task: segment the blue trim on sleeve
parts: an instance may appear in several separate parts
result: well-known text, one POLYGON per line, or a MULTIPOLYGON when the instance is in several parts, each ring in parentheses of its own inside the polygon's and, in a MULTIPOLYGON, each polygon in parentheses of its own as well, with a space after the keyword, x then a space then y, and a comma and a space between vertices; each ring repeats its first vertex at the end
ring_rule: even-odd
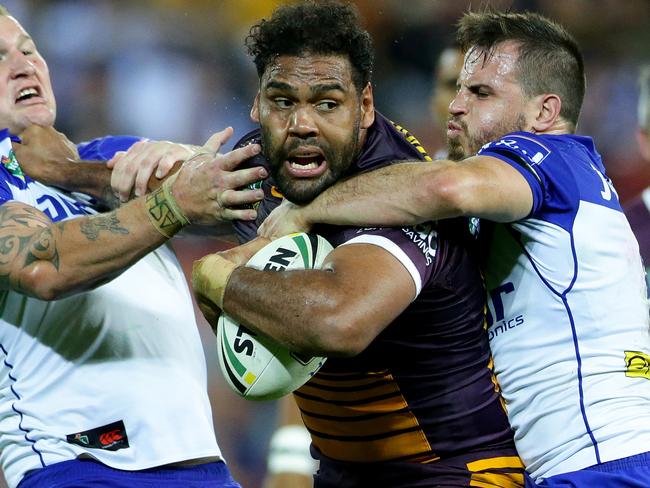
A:
POLYGON ((119 151, 126 151, 134 144, 143 139, 135 136, 105 136, 107 137, 98 138, 87 142, 81 143, 77 146, 81 160, 97 160, 106 161, 112 158, 115 153, 119 151))
POLYGON ((568 231, 571 229, 581 201, 589 202, 618 211, 622 211, 615 191, 604 171, 600 155, 596 152, 591 138, 571 135, 537 135, 525 132, 516 132, 505 136, 484 146, 477 154, 496 157, 519 171, 529 184, 533 193, 533 208, 528 218, 540 219, 557 225, 568 231))

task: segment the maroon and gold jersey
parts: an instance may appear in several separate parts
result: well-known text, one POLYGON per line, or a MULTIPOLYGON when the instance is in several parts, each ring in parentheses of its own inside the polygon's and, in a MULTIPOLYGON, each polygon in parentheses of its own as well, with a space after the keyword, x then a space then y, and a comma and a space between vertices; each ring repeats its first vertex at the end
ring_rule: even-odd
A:
MULTIPOLYGON (((444 486, 523 486, 523 468, 515 450, 511 432, 493 373, 485 323, 485 292, 478 266, 470 247, 474 244, 467 219, 457 219, 401 228, 362 228, 319 226, 313 231, 325 237, 335 246, 362 243, 381 246, 400 260, 414 280, 418 294, 414 301, 360 354, 352 358, 330 358, 312 380, 294 393, 305 424, 312 437, 312 450, 322 463, 317 479, 342 488, 372 482, 369 486, 432 486, 431 480, 449 479, 461 484, 444 486), (410 466, 388 485, 383 484, 397 466, 410 466)), ((364 145, 349 174, 370 170, 401 160, 430 160, 418 142, 404 130, 378 114, 364 145)), ((242 241, 254 238, 257 227, 282 198, 273 181, 268 179, 261 184, 266 196, 258 208, 258 222, 236 222, 235 226, 242 241)), ((259 130, 246 136, 238 145, 261 141, 259 130)), ((257 155, 248 164, 268 164, 263 156, 257 155)), ((393 191, 409 191, 401 187, 393 191)))

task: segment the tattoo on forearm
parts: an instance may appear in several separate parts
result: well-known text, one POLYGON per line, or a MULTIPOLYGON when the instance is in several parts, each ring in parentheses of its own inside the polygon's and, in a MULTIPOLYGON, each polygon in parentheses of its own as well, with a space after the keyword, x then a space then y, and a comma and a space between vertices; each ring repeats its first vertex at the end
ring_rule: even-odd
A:
POLYGON ((80 228, 81 232, 85 235, 88 240, 93 241, 97 240, 101 231, 107 231, 114 234, 129 234, 129 230, 122 226, 116 214, 106 214, 104 215, 97 215, 89 218, 81 224, 80 228))

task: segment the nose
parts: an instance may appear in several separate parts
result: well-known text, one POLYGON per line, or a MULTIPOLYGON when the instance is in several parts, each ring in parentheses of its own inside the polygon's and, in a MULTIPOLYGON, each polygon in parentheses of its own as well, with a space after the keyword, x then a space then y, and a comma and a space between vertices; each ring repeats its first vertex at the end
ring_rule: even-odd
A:
POLYGON ((296 137, 303 138, 315 137, 319 135, 319 130, 312 113, 310 107, 301 106, 295 109, 291 116, 289 126, 289 134, 296 137))
POLYGON ((17 78, 23 76, 30 76, 34 74, 36 70, 34 65, 32 61, 24 54, 20 51, 16 51, 11 54, 11 74, 13 78, 17 78))
POLYGON ((450 114, 455 116, 458 115, 462 115, 467 113, 467 105, 461 90, 459 90, 456 95, 452 100, 449 105, 448 109, 450 114))

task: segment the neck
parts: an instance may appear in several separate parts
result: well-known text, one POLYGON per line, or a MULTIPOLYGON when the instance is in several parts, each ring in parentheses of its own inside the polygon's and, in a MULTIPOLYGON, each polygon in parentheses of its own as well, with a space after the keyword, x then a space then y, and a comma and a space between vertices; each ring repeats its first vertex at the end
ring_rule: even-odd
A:
POLYGON ((571 134, 575 133, 575 129, 574 125, 567 121, 563 119, 557 119, 553 124, 541 130, 537 128, 533 127, 529 130, 535 134, 558 135, 567 134, 571 134))

